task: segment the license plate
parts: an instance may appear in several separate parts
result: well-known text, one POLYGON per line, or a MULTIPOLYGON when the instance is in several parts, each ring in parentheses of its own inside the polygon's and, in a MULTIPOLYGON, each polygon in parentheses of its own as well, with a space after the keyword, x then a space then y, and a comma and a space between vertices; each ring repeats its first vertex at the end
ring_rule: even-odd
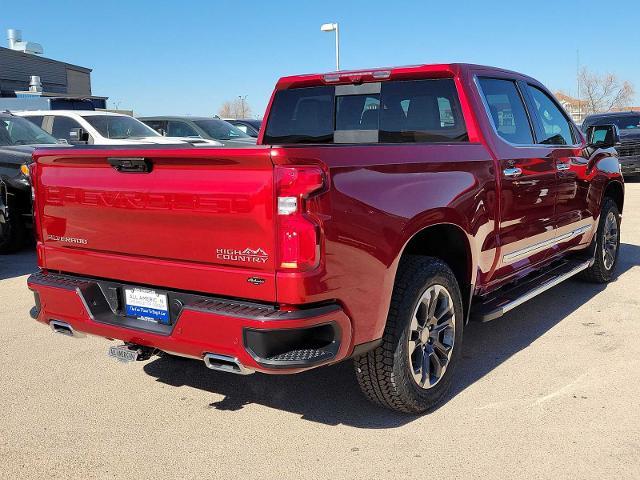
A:
POLYGON ((167 294, 158 293, 153 290, 136 288, 130 289, 125 287, 125 299, 126 315, 140 319, 154 321, 165 324, 169 324, 169 318, 167 294))
POLYGON ((138 356, 138 351, 129 349, 125 344, 120 346, 113 346, 109 348, 108 352, 108 356, 115 358, 120 361, 125 362, 132 362, 137 360, 138 356))

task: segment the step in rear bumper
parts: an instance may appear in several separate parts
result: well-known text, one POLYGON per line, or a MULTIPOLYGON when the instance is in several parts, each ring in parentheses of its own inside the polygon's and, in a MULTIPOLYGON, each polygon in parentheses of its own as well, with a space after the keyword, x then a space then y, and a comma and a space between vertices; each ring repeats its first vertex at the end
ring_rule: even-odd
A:
POLYGON ((294 373, 341 360, 348 356, 351 349, 352 329, 350 320, 339 305, 333 304, 288 311, 280 310, 276 306, 159 289, 168 294, 170 305, 177 299, 182 304, 172 310, 172 324, 164 326, 129 318, 124 315, 111 294, 119 288, 133 286, 157 289, 153 287, 124 284, 75 276, 40 272, 30 276, 27 281, 36 298, 36 305, 31 312, 32 317, 45 324, 55 320, 68 323, 75 331, 155 348, 170 353, 201 359, 207 352, 235 357, 248 368, 266 373, 294 373))

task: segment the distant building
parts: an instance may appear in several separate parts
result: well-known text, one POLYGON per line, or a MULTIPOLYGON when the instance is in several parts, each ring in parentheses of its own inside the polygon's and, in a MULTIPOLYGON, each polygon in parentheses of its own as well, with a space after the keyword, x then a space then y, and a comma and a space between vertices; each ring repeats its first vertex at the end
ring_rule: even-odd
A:
POLYGON ((93 96, 91 89, 91 69, 55 60, 38 55, 42 51, 42 47, 38 44, 23 42, 19 30, 8 30, 8 48, 0 47, 0 97, 14 97, 19 98, 30 97, 82 98, 91 100, 97 108, 106 108, 107 97, 93 96))
POLYGON ((565 110, 572 118, 577 125, 581 125, 584 119, 587 115, 584 110, 585 102, 565 94, 561 92, 556 92, 555 95, 557 99, 565 110))
MULTIPOLYGON (((563 107, 572 118, 577 125, 581 125, 585 117, 590 114, 585 111, 586 101, 577 99, 561 92, 556 92, 555 95, 558 100, 563 107)), ((640 106, 627 106, 629 107, 618 108, 614 108, 610 111, 617 112, 635 111, 640 112, 640 106)), ((605 112, 597 112, 601 114, 605 112)))

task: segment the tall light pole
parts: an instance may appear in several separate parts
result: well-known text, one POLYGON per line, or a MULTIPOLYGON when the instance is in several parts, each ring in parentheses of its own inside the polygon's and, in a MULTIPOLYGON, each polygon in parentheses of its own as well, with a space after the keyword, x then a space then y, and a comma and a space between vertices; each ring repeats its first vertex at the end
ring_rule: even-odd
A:
POLYGON ((337 21, 336 23, 326 23, 321 25, 321 31, 328 32, 335 31, 335 43, 336 65, 336 71, 340 70, 339 53, 339 29, 337 21))
POLYGON ((245 103, 247 96, 248 95, 241 96, 243 95, 239 95, 238 98, 240 99, 241 107, 241 117, 243 120, 246 116, 245 111, 245 103))

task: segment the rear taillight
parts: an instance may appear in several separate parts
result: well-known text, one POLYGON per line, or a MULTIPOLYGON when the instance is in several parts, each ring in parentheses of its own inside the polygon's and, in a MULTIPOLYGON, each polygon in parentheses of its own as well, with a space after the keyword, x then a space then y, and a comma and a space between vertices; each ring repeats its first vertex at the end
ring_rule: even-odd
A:
POLYGON ((320 227, 314 216, 309 212, 307 203, 310 196, 321 191, 324 186, 325 179, 323 170, 315 166, 275 166, 275 178, 277 198, 277 224, 278 266, 279 270, 294 272, 306 271, 318 266, 320 258, 320 227))

